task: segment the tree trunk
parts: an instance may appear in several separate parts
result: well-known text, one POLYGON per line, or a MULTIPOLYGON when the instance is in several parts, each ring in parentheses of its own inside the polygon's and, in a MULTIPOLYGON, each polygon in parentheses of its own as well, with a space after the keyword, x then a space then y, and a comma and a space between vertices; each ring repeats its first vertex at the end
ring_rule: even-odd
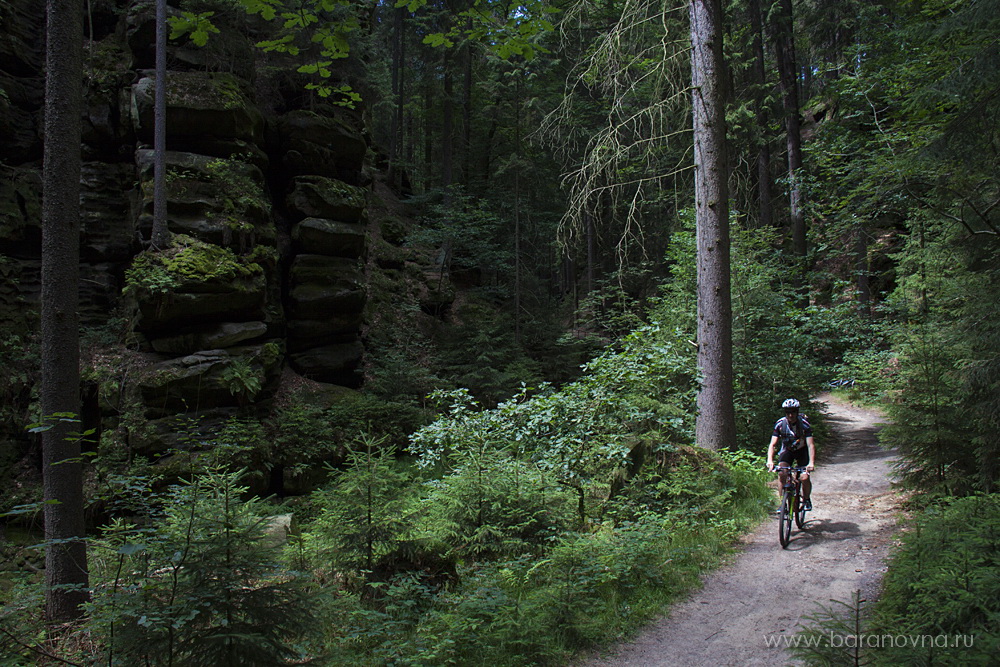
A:
POLYGON ((733 393, 732 314, 730 283, 730 247, 726 141, 723 83, 725 79, 722 43, 723 37, 722 9, 720 0, 691 0, 690 17, 692 48, 692 97, 694 140, 697 255, 698 326, 698 367, 702 380, 697 400, 696 443, 712 451, 729 447, 735 443, 735 417, 733 393))
POLYGON ((453 182, 453 118, 454 114, 453 103, 453 82, 451 70, 451 58, 446 50, 443 57, 444 69, 443 73, 442 128, 441 144, 442 148, 441 162, 441 187, 448 188, 453 182))
POLYGON ((864 317, 871 318, 871 294, 868 251, 868 237, 863 225, 859 223, 856 228, 856 243, 855 247, 856 259, 856 283, 859 313, 864 317))
POLYGON ((794 45, 793 20, 791 0, 780 0, 775 33, 775 44, 782 95, 786 135, 790 208, 790 220, 794 253, 803 259, 807 254, 806 231, 804 208, 804 198, 801 182, 802 160, 798 86, 796 74, 796 62, 794 45))
POLYGON ((167 33, 167 0, 156 0, 155 69, 154 132, 154 212, 151 239, 151 244, 154 249, 166 249, 170 243, 167 215, 166 170, 166 108, 167 86, 166 53, 167 33))
MULTIPOLYGON (((463 60, 463 72, 462 113, 463 123, 461 148, 463 152, 462 159, 462 166, 461 183, 468 188, 472 185, 472 117, 473 63, 472 40, 466 40, 464 47, 463 60)), ((466 29, 471 32, 472 28, 472 17, 467 18, 466 29)))
POLYGON ((394 28, 391 67, 391 82, 394 105, 394 112, 391 121, 389 143, 389 164, 386 179, 390 184, 395 186, 398 179, 398 164, 402 150, 403 113, 404 109, 404 70, 403 66, 405 55, 404 16, 405 8, 401 7, 394 10, 393 24, 394 28))
MULTIPOLYGON (((79 336, 78 301, 80 212, 83 7, 81 0, 48 0, 43 181, 41 326, 42 344, 41 411, 46 420, 56 415, 79 415, 80 409, 79 336)), ((69 420, 54 419, 52 428, 42 433, 45 538, 46 542, 46 616, 51 622, 77 618, 84 612, 80 605, 89 599, 82 474, 79 440, 70 434, 76 429, 69 420)))
POLYGON ((754 73, 755 82, 754 107, 758 130, 757 179, 758 201, 758 226, 766 228, 774 225, 773 208, 773 182, 771 172, 770 133, 770 116, 766 101, 767 75, 763 42, 763 30, 759 0, 750 0, 749 11, 753 33, 754 73))

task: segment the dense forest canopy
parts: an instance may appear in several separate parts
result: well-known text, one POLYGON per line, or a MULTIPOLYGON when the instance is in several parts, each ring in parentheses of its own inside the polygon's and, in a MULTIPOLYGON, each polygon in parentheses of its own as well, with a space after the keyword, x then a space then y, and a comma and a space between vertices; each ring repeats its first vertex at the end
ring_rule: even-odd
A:
POLYGON ((624 0, 351 2, 347 0, 48 1, 49 28, 30 0, 0 0, 0 238, 0 398, 0 521, 1 656, 15 664, 58 659, 80 664, 560 664, 578 650, 627 634, 688 589, 772 504, 761 459, 780 400, 796 395, 824 434, 819 394, 840 379, 852 398, 883 406, 892 420, 881 439, 900 453, 899 481, 912 491, 919 530, 901 548, 874 623, 921 632, 939 621, 928 609, 947 608, 955 630, 981 632, 974 658, 985 660, 996 637, 996 521, 1000 412, 1000 164, 1000 3, 996 0, 624 0), (727 292, 723 323, 732 351, 723 371, 706 363, 705 290, 727 292), (79 322, 54 339, 60 311, 52 295, 61 256, 79 269, 79 322), (63 588, 38 554, 70 553, 85 536, 87 559, 69 557, 63 588), (696 447, 699 420, 725 414, 724 443, 696 447), (952 550, 968 570, 964 597, 940 584, 952 550), (54 504, 46 479, 82 486, 85 501, 54 504), (81 386, 79 406, 48 400, 54 381, 81 386), (43 517, 50 528, 67 516, 87 529, 35 536, 43 517), (82 54, 82 73, 58 67, 58 45, 82 54), (697 407, 722 376, 724 410, 697 407), (722 256, 725 279, 709 279, 698 262, 722 256), (80 175, 58 176, 59 155, 81 158, 80 175), (52 235, 63 234, 80 256, 53 254, 52 235), (722 216, 706 246, 706 208, 722 216), (51 356, 67 347, 80 350, 79 362, 51 356), (719 107, 707 114, 700 105, 711 91, 719 107), (57 27, 80 37, 54 43, 57 27), (170 28, 158 55, 157 25, 170 28), (717 162, 703 161, 710 134, 717 162), (960 532, 962 517, 981 533, 960 532), (722 179, 709 189, 705 169, 722 179))

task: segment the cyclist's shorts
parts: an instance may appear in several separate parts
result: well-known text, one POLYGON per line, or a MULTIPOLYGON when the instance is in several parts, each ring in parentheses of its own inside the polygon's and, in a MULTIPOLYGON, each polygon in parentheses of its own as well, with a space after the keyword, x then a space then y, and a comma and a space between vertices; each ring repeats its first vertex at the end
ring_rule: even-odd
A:
POLYGON ((802 447, 797 450, 791 451, 782 449, 778 455, 778 463, 788 463, 798 467, 804 467, 808 465, 809 462, 808 447, 802 447))

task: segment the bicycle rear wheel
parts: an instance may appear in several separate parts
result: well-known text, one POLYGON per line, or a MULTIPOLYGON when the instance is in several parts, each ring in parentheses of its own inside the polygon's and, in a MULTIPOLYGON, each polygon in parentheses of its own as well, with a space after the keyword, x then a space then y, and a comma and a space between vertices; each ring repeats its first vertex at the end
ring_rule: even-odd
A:
POLYGON ((786 491, 783 495, 779 517, 779 542, 783 548, 787 547, 790 540, 791 528, 793 519, 792 506, 792 500, 793 496, 790 491, 786 491))

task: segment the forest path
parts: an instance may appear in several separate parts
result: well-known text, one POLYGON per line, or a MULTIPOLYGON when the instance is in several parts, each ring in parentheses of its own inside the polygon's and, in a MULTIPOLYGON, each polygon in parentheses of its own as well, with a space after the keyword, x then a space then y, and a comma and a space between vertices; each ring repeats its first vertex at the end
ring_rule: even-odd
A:
POLYGON ((796 633, 800 620, 832 600, 849 601, 857 589, 865 596, 876 593, 894 530, 898 499, 888 486, 892 454, 879 448, 875 439, 882 419, 878 414, 826 395, 819 398, 827 404, 828 419, 833 431, 829 442, 821 443, 812 497, 815 510, 807 515, 806 532, 794 528, 787 550, 779 544, 776 514, 743 539, 744 546, 731 563, 707 575, 702 588, 670 609, 670 615, 653 622, 632 640, 575 661, 576 667, 768 665, 787 665, 795 662, 782 642, 796 633))

